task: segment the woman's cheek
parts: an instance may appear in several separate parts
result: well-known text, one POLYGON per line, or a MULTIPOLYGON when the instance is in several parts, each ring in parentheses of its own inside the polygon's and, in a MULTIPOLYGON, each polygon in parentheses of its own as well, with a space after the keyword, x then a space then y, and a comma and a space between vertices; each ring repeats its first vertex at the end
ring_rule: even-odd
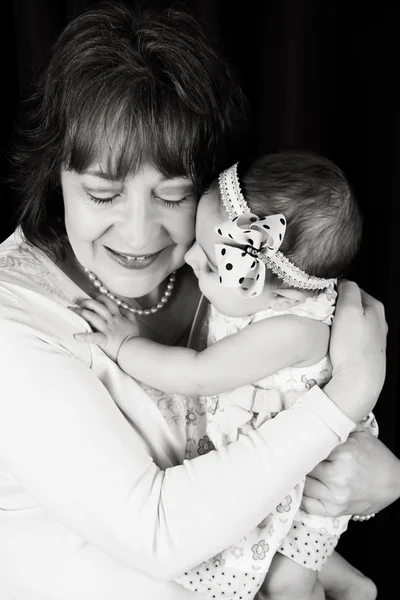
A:
POLYGON ((194 241, 195 233, 195 221, 197 204, 194 204, 186 208, 188 210, 176 209, 176 212, 181 211, 178 215, 172 216, 171 228, 173 228, 175 241, 186 246, 188 250, 194 241))
POLYGON ((66 210, 65 215, 65 222, 68 235, 83 242, 92 242, 99 238, 109 229, 112 224, 112 216, 110 211, 102 210, 94 210, 88 206, 80 206, 77 204, 73 210, 66 210))

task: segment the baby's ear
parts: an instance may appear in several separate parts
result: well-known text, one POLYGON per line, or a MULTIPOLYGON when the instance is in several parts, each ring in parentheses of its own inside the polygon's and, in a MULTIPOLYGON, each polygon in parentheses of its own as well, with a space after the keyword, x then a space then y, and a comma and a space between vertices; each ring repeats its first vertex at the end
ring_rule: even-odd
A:
POLYGON ((297 304, 304 302, 307 296, 305 292, 301 290, 288 287, 281 287, 274 290, 272 294, 270 307, 275 310, 280 311, 284 311, 297 304))

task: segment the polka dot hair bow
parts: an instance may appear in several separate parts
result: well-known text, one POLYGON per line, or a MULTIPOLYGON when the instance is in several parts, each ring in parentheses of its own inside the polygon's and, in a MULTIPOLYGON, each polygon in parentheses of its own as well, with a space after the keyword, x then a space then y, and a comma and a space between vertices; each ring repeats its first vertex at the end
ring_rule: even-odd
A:
POLYGON ((309 275, 294 264, 279 251, 286 229, 286 221, 284 216, 280 214, 259 218, 252 213, 242 193, 237 170, 238 162, 219 174, 218 180, 221 199, 230 219, 215 229, 222 240, 223 244, 216 244, 216 260, 221 282, 225 286, 237 288, 240 294, 245 297, 254 297, 261 293, 265 279, 266 268, 268 268, 284 282, 301 289, 326 289, 333 292, 337 279, 327 279, 309 275))
POLYGON ((272 257, 280 249, 286 230, 286 218, 281 214, 271 215, 260 218, 252 213, 245 213, 231 220, 224 221, 214 229, 221 238, 221 243, 215 243, 216 260, 220 281, 224 286, 237 288, 240 295, 244 297, 254 297, 260 295, 264 287, 266 271, 266 264, 261 258, 261 254, 265 257, 272 257))

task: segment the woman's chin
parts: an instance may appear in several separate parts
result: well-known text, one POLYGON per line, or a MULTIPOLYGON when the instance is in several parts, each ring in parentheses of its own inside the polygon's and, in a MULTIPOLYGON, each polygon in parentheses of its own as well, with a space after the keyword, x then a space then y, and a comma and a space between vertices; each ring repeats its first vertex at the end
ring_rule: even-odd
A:
POLYGON ((154 293, 158 290, 158 286, 163 282, 153 278, 147 282, 124 282, 109 280, 107 282, 103 282, 108 291, 120 298, 129 300, 130 299, 145 297, 154 293))
POLYGON ((160 294, 158 288, 166 280, 170 277, 172 271, 169 269, 146 269, 138 271, 128 271, 128 273, 123 273, 116 276, 115 272, 104 276, 103 284, 105 288, 116 296, 127 299, 134 298, 140 298, 154 294, 157 299, 160 294))

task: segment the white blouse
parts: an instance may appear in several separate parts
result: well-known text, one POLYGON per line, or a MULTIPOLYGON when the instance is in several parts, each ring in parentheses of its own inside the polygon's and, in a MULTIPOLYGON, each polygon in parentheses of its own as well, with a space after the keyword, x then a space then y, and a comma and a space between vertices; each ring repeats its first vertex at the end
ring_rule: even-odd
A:
POLYGON ((241 440, 220 450, 208 452, 207 440, 187 435, 187 424, 193 429, 192 417, 205 424, 205 417, 194 401, 145 388, 129 377, 97 347, 76 342, 72 334, 90 327, 66 307, 85 294, 52 262, 39 250, 27 246, 18 230, 0 246, 0 592, 16 600, 188 600, 196 595, 173 582, 173 578, 223 549, 250 530, 319 462, 350 432, 354 425, 316 386, 292 407, 241 440))

